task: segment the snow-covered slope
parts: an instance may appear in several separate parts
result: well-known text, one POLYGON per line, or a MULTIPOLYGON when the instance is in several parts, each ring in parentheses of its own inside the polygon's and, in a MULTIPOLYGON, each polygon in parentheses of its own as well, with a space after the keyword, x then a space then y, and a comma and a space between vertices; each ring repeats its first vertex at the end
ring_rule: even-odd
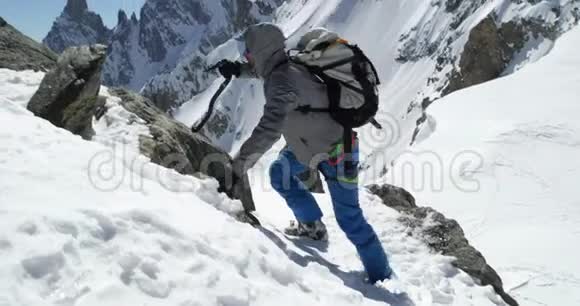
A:
POLYGON ((105 26, 100 15, 88 10, 87 0, 68 0, 63 12, 54 22, 50 31, 43 40, 43 43, 54 51, 60 53, 68 47, 99 43, 107 45, 111 36, 112 31, 105 26))
POLYGON ((580 124, 577 117, 580 112, 580 82, 578 48, 580 44, 580 28, 575 28, 562 37, 547 56, 509 76, 455 93, 437 102, 428 109, 429 118, 421 136, 424 140, 400 156, 387 181, 406 187, 416 195, 420 203, 432 206, 462 223, 468 237, 502 276, 507 288, 522 305, 578 305, 580 301, 580 265, 577 259, 580 236, 580 193, 578 186, 580 174, 580 124))
POLYGON ((229 213, 240 208, 240 203, 217 193, 217 183, 212 180, 201 180, 158 167, 139 155, 129 139, 148 131, 135 128, 114 129, 132 119, 125 114, 101 119, 109 121, 106 126, 95 122, 98 142, 88 142, 33 115, 24 108, 42 77, 42 73, 20 72, 0 69, 0 122, 9 128, 0 130, 0 251, 4 261, 0 268, 0 303, 13 306, 28 305, 164 305, 478 305, 503 305, 491 288, 477 286, 471 278, 451 265, 451 258, 431 253, 423 242, 407 233, 408 229, 397 221, 397 213, 383 206, 377 198, 364 194, 361 202, 389 253, 399 279, 374 286, 363 284, 360 264, 353 249, 332 219, 332 210, 327 196, 319 198, 327 215, 331 239, 329 246, 289 240, 279 233, 280 220, 290 218, 281 199, 259 189, 255 197, 264 205, 270 206, 259 213, 265 225, 261 231, 234 220, 229 213), (104 126, 112 127, 108 134, 104 126))

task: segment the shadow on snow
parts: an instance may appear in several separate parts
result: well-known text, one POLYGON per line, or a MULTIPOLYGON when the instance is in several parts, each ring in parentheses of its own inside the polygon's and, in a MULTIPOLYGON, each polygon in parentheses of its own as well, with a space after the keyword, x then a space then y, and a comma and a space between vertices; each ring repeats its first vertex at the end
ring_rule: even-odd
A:
POLYGON ((328 248, 328 243, 304 240, 303 239, 289 240, 294 246, 308 254, 309 255, 302 255, 290 249, 285 241, 273 232, 261 226, 259 230, 278 247, 293 261, 302 267, 306 267, 309 263, 314 262, 319 264, 328 268, 330 272, 340 278, 345 286, 362 293, 365 298, 381 302, 385 302, 393 306, 416 306, 406 293, 392 293, 386 289, 374 286, 363 281, 364 275, 362 272, 351 271, 347 272, 341 270, 338 265, 330 262, 321 256, 318 251, 326 252, 328 248))

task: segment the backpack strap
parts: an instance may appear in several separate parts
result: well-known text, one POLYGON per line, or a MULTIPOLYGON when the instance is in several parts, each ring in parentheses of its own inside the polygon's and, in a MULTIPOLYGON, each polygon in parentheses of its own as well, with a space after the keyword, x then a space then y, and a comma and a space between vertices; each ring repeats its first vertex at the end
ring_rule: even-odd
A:
POLYGON ((327 108, 314 108, 309 105, 302 105, 297 107, 294 110, 302 113, 305 114, 313 112, 314 113, 329 113, 331 109, 327 108))
POLYGON ((380 130, 384 129, 383 128, 381 124, 373 117, 369 122, 371 124, 376 128, 380 130))
POLYGON ((354 166, 355 167, 352 154, 353 150, 353 132, 352 128, 348 127, 344 127, 343 132, 344 154, 345 154, 344 161, 344 176, 350 179, 355 172, 354 166))

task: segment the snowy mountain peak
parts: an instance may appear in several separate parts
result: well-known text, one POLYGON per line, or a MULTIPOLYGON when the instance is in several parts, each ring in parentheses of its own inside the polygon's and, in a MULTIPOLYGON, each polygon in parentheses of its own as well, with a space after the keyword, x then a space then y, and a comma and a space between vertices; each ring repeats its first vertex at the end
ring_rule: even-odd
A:
POLYGON ((60 53, 69 47, 99 43, 100 44, 108 44, 112 33, 104 24, 101 16, 89 10, 86 0, 68 0, 68 1, 62 13, 55 21, 50 31, 43 41, 44 44, 56 52, 60 53))
POLYGON ((68 0, 64 10, 68 15, 74 18, 78 18, 82 17, 85 12, 88 11, 88 6, 86 0, 68 0))

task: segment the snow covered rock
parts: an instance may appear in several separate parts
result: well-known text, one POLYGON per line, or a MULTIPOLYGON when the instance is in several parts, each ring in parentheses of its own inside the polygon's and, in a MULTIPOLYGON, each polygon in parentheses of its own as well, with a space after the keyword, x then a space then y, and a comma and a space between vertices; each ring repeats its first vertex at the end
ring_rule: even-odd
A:
MULTIPOLYGON (((142 154, 150 158, 152 162, 167 168, 173 169, 182 174, 192 175, 202 173, 216 179, 223 188, 229 186, 231 178, 231 158, 227 153, 215 147, 208 139, 196 134, 192 133, 190 129, 181 123, 170 118, 147 99, 135 93, 122 89, 108 89, 111 95, 120 99, 119 104, 126 110, 133 114, 148 127, 150 135, 139 135, 139 149, 142 154)), ((255 209, 250 189, 245 189, 243 193, 235 195, 243 204, 246 210, 251 211, 255 209)))
POLYGON ((66 49, 73 46, 100 44, 108 44, 111 37, 112 31, 105 26, 100 15, 88 10, 87 0, 68 0, 64 10, 54 23, 50 31, 42 42, 57 53, 61 53, 66 49))
POLYGON ((495 270, 487 263, 483 255, 479 251, 469 244, 461 227, 457 221, 447 218, 441 213, 430 207, 420 207, 416 205, 414 197, 405 189, 387 184, 383 185, 372 185, 368 187, 371 192, 381 198, 385 205, 394 209, 401 213, 399 221, 407 225, 411 230, 410 234, 422 237, 430 248, 447 256, 455 257, 453 265, 465 272, 485 286, 491 285, 499 296, 509 305, 514 306, 519 304, 504 290, 502 280, 495 270))
POLYGON ((106 57, 106 47, 102 45, 73 47, 66 50, 60 57, 56 68, 47 73, 42 82, 39 89, 31 99, 28 105, 28 109, 38 116, 46 119, 56 126, 64 128, 87 139, 91 138, 94 134, 91 124, 91 119, 94 112, 103 101, 97 97, 101 84, 101 75, 102 65, 106 57))
POLYGON ((546 39, 554 42, 561 33, 569 28, 561 28, 559 23, 551 23, 538 17, 515 19, 502 24, 498 23, 494 14, 490 14, 472 29, 456 67, 451 73, 448 84, 443 91, 443 95, 471 86, 492 80, 502 75, 516 56, 531 40, 546 39))
MULTIPOLYGON (((192 133, 188 127, 168 117, 147 99, 137 94, 121 89, 108 89, 100 96, 102 67, 106 56, 106 47, 101 45, 68 48, 60 57, 57 68, 46 74, 38 90, 29 102, 28 107, 35 115, 47 119, 56 126, 64 128, 88 140, 101 134, 115 134, 111 131, 116 129, 123 134, 129 134, 133 126, 142 125, 142 132, 134 134, 134 139, 120 139, 126 143, 137 143, 139 152, 148 157, 152 162, 180 173, 192 175, 200 173, 217 179, 223 189, 231 185, 231 157, 225 152, 221 151, 200 135, 192 133), (125 113, 130 119, 118 126, 119 111, 125 113), (95 132, 95 124, 99 124, 98 133, 95 132)), ((255 210, 250 189, 246 189, 233 196, 240 199, 247 210, 255 210)))
POLYGON ((401 46, 397 60, 402 63, 417 62, 428 58, 436 60, 435 68, 425 87, 416 99, 415 104, 421 104, 424 108, 441 97, 458 90, 492 80, 503 75, 512 73, 527 63, 536 60, 546 54, 557 38, 577 24, 580 19, 580 1, 491 1, 479 0, 477 1, 447 1, 445 6, 434 5, 432 9, 424 13, 423 18, 407 32, 400 36, 401 46), (437 16, 438 22, 432 22, 428 17, 437 16), (433 30, 438 32, 433 36, 433 30))
POLYGON ((0 17, 0 68, 5 68, 18 71, 25 70, 45 71, 54 67, 56 62, 57 56, 50 50, 26 36, 17 30, 0 17))

